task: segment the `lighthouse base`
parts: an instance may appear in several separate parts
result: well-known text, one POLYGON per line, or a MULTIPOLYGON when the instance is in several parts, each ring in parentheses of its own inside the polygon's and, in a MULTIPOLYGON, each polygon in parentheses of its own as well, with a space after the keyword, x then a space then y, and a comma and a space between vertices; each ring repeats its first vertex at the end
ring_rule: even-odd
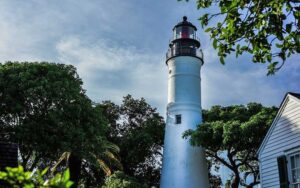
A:
POLYGON ((164 145, 163 160, 163 164, 160 188, 209 188, 208 176, 208 172, 207 165, 203 149, 200 147, 195 147, 191 146, 188 140, 182 138, 182 134, 189 129, 195 129, 198 124, 202 122, 201 113, 199 110, 195 110, 195 108, 189 108, 188 107, 179 109, 173 108, 173 110, 168 109, 167 125, 166 125, 164 145), (174 118, 176 114, 180 114, 182 116, 182 120, 180 124, 176 124, 174 118))

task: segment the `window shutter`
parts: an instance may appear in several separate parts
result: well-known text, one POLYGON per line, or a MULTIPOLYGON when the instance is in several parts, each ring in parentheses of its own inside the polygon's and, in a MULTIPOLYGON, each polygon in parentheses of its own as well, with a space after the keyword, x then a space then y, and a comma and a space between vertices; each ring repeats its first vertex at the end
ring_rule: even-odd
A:
POLYGON ((287 167, 287 163, 286 156, 281 156, 277 158, 278 169, 279 173, 280 187, 281 188, 288 188, 289 186, 288 174, 287 167))

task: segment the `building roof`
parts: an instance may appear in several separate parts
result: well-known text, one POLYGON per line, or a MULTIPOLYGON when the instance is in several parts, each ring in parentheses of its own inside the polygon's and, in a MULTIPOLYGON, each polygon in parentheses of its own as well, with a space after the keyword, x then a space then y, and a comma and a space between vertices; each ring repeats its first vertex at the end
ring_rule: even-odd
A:
POLYGON ((261 150, 262 151, 266 144, 268 140, 271 135, 271 134, 277 123, 277 122, 281 116, 282 113, 287 103, 290 98, 295 99, 295 101, 299 103, 300 105, 300 93, 287 92, 282 101, 279 107, 279 109, 276 115, 276 116, 273 121, 272 124, 269 129, 264 139, 257 152, 257 154, 260 154, 261 150))
POLYGON ((289 93, 287 94, 289 94, 299 99, 300 99, 300 93, 287 92, 289 93))
POLYGON ((185 16, 183 16, 183 18, 182 22, 180 22, 176 25, 174 26, 173 30, 178 27, 182 26, 186 26, 193 27, 195 30, 196 32, 197 30, 196 26, 195 26, 190 22, 187 21, 187 17, 185 16))

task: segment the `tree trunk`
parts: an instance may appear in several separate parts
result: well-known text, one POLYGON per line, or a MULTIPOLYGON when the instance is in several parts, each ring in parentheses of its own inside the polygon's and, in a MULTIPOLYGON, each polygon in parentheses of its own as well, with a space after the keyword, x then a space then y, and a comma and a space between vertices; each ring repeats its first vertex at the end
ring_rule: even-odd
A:
POLYGON ((239 186, 240 181, 240 177, 236 175, 233 177, 233 179, 231 184, 231 188, 238 188, 239 186))
POLYGON ((81 166, 81 162, 82 162, 81 158, 80 158, 75 154, 71 153, 69 157, 68 164, 69 169, 70 173, 70 180, 74 183, 72 187, 72 188, 76 188, 78 187, 79 179, 80 181, 81 166))
POLYGON ((253 188, 254 186, 259 184, 261 182, 257 181, 255 181, 251 183, 250 184, 245 186, 247 188, 253 188))

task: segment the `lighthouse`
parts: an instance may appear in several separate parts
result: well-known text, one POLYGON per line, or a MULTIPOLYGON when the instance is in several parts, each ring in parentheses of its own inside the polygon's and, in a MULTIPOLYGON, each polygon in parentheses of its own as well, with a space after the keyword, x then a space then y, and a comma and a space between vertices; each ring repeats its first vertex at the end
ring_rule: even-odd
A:
POLYGON ((182 138, 182 134, 189 129, 196 129, 198 125, 202 123, 201 96, 201 76, 200 71, 203 64, 203 55, 200 49, 200 42, 196 35, 197 28, 191 23, 187 21, 187 17, 185 15, 182 21, 173 27, 173 36, 170 42, 168 51, 166 55, 166 64, 168 68, 168 93, 167 116, 164 142, 163 163, 160 187, 163 188, 209 188, 208 177, 208 171, 203 148, 191 146, 188 140, 182 138))

